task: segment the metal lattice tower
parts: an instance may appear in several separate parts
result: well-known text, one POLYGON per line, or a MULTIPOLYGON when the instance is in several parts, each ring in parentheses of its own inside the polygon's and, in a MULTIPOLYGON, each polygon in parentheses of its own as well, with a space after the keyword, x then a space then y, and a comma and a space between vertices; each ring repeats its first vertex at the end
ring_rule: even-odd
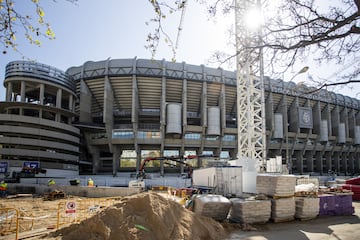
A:
POLYGON ((262 49, 256 48, 261 42, 261 38, 260 29, 252 33, 245 24, 244 17, 247 12, 252 8, 256 7, 260 7, 260 0, 235 0, 236 45, 237 53, 237 107, 238 129, 238 158, 248 158, 258 161, 259 166, 264 166, 266 155, 265 113, 264 94, 262 49), (253 69, 259 73, 260 77, 254 76, 253 69))

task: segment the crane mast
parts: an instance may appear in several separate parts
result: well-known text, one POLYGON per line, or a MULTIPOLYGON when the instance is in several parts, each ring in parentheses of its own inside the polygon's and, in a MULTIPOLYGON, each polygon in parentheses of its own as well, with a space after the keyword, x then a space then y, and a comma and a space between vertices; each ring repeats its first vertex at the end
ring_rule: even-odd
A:
POLYGON ((259 47, 261 43, 261 29, 257 29, 256 31, 252 31, 246 26, 246 22, 244 18, 251 8, 260 7, 260 0, 235 0, 235 19, 237 66, 237 112, 238 134, 238 159, 246 158, 256 162, 257 171, 261 170, 265 163, 266 155, 265 112, 263 70, 263 62, 262 49, 259 47), (259 74, 257 78, 255 72, 259 74))

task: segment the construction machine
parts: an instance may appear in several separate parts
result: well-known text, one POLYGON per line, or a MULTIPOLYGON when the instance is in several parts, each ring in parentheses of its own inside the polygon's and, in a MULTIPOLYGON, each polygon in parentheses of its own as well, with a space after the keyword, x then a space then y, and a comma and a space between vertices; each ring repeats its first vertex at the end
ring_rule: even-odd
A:
POLYGON ((139 168, 139 170, 136 177, 138 179, 130 181, 129 182, 129 187, 132 188, 138 188, 145 189, 145 184, 144 179, 146 178, 145 167, 148 162, 157 160, 164 161, 164 163, 172 165, 171 161, 181 164, 185 165, 187 169, 186 178, 191 178, 192 176, 193 169, 191 165, 187 164, 185 161, 188 159, 196 158, 193 156, 184 158, 176 157, 172 157, 174 156, 170 157, 149 157, 144 159, 139 168))
POLYGON ((50 192, 44 194, 43 199, 44 200, 51 201, 60 199, 64 199, 66 196, 65 192, 58 190, 54 190, 50 192))

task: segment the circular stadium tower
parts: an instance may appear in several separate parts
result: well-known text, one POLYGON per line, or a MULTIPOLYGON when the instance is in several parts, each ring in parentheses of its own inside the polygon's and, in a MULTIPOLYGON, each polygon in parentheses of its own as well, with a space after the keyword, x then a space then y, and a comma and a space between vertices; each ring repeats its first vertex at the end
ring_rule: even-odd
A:
POLYGON ((69 176, 78 175, 79 163, 79 146, 80 132, 78 128, 72 126, 72 121, 76 115, 75 110, 76 90, 75 83, 67 74, 53 67, 34 62, 22 61, 9 62, 6 68, 4 84, 6 91, 5 101, 0 103, 0 155, 1 173, 20 172, 24 169, 33 168, 38 168, 46 171, 48 176, 69 176))

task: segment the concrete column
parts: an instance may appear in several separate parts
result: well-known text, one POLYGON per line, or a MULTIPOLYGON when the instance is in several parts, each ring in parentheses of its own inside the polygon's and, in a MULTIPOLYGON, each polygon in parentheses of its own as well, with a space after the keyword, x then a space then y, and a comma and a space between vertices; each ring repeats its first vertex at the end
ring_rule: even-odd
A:
POLYGON ((327 152, 325 153, 326 163, 326 168, 328 172, 329 170, 332 171, 333 169, 332 163, 332 159, 331 152, 327 152))
MULTIPOLYGON (((201 120, 202 128, 201 139, 200 152, 203 152, 205 143, 206 135, 206 131, 208 123, 207 112, 207 82, 204 81, 202 84, 204 86, 202 86, 201 105, 201 120)), ((206 79, 206 74, 204 71, 204 79, 206 79)))
MULTIPOLYGON (((198 158, 197 161, 198 159, 197 165, 198 163, 198 168, 201 168, 202 166, 202 157, 198 157, 198 158)), ((197 152, 197 155, 200 155, 202 153, 197 152)))
POLYGON ((352 174, 355 172, 355 161, 354 154, 355 156, 354 152, 352 152, 348 154, 348 160, 349 158, 348 162, 349 160, 348 171, 351 175, 352 174))
POLYGON ((321 154, 321 152, 317 152, 315 153, 316 165, 315 163, 316 167, 316 171, 319 172, 322 176, 323 172, 323 158, 321 154))
POLYGON ((348 171, 348 154, 345 152, 341 152, 340 155, 341 162, 340 163, 340 172, 345 173, 345 175, 348 171))
POLYGON ((336 171, 338 174, 340 171, 340 159, 339 152, 334 152, 333 155, 333 157, 332 157, 334 161, 334 167, 333 165, 334 171, 336 171))
POLYGON ((99 169, 100 157, 100 153, 99 149, 92 146, 91 155, 92 153, 92 161, 93 159, 92 164, 93 164, 92 169, 92 174, 96 175, 98 173, 99 169))
MULTIPOLYGON (((58 108, 62 108, 62 89, 58 89, 57 91, 56 100, 56 107, 58 108)), ((55 121, 60 122, 61 122, 61 115, 60 113, 56 113, 55 121)))
POLYGON ((120 150, 118 146, 114 145, 113 148, 113 176, 117 176, 117 173, 119 168, 119 164, 120 150))
POLYGON ((69 104, 68 107, 69 111, 73 112, 74 110, 74 96, 71 94, 69 94, 69 96, 68 100, 69 104))
POLYGON ((136 66, 137 61, 135 57, 133 60, 133 64, 132 73, 133 71, 132 80, 132 112, 131 121, 133 126, 134 140, 134 148, 136 152, 137 156, 136 157, 136 170, 138 174, 141 162, 141 150, 138 144, 137 136, 138 128, 138 111, 139 107, 138 94, 138 90, 136 74, 136 66))
POLYGON ((40 105, 44 105, 44 98, 45 86, 44 84, 40 84, 39 95, 39 99, 40 105))
MULTIPOLYGON (((292 166, 293 165, 291 155, 291 151, 289 150, 290 146, 289 139, 289 124, 288 111, 288 107, 287 100, 285 95, 283 95, 281 102, 281 107, 282 105, 281 111, 283 118, 283 134, 285 135, 285 164, 288 165, 292 166)), ((281 149, 284 149, 283 147, 284 141, 282 141, 282 144, 281 149)))
POLYGON ((186 65, 184 61, 183 64, 183 76, 184 76, 182 84, 182 126, 181 148, 180 152, 182 152, 182 155, 180 156, 183 156, 185 152, 185 141, 186 143, 185 137, 187 130, 187 80, 186 78, 187 74, 186 65))
POLYGON ((12 99, 13 86, 12 82, 8 82, 7 84, 6 91, 6 97, 5 101, 7 102, 14 101, 14 99, 12 99))
POLYGON ((118 163, 119 169, 120 169, 122 165, 121 159, 123 151, 122 150, 121 151, 119 147, 119 165, 118 163))
MULTIPOLYGON (((160 150, 161 156, 163 156, 165 143, 165 139, 166 135, 165 136, 166 120, 167 122, 166 115, 166 75, 165 77, 166 69, 166 63, 165 59, 163 59, 162 64, 162 83, 161 88, 162 86, 162 92, 160 100, 160 127, 161 141, 160 150)), ((164 176, 164 165, 163 161, 160 161, 160 175, 163 176, 164 176)))
POLYGON ((109 80, 108 76, 105 76, 104 83, 104 91, 103 112, 103 123, 105 124, 105 128, 107 136, 110 152, 112 152, 112 142, 111 144, 113 125, 114 121, 113 116, 113 108, 114 96, 110 80, 109 80))
POLYGON ((25 102, 26 100, 26 95, 25 97, 26 89, 26 83, 25 81, 21 81, 21 88, 20 92, 21 96, 21 102, 25 102))
POLYGON ((90 91, 84 80, 82 79, 80 82, 80 106, 79 108, 80 112, 79 121, 82 122, 92 122, 91 113, 91 102, 92 96, 90 91))
POLYGON ((359 146, 357 146, 355 151, 354 154, 354 171, 355 173, 359 173, 360 171, 360 159, 359 146))
POLYGON ((307 167, 307 171, 310 172, 314 172, 314 165, 313 156, 311 151, 307 151, 306 155, 307 167))
POLYGON ((304 170, 303 172, 303 160, 302 151, 297 151, 295 152, 296 158, 296 164, 297 172, 301 174, 303 174, 304 170))
POLYGON ((225 80, 223 76, 223 70, 221 70, 222 72, 222 80, 221 91, 219 99, 220 111, 221 116, 220 117, 221 130, 220 137, 220 143, 218 149, 215 151, 219 152, 218 156, 220 156, 223 146, 223 139, 225 134, 226 126, 226 101, 225 84, 225 80))
POLYGON ((56 100, 56 107, 58 108, 62 108, 62 103, 61 105, 62 101, 62 89, 58 89, 57 91, 56 100))

